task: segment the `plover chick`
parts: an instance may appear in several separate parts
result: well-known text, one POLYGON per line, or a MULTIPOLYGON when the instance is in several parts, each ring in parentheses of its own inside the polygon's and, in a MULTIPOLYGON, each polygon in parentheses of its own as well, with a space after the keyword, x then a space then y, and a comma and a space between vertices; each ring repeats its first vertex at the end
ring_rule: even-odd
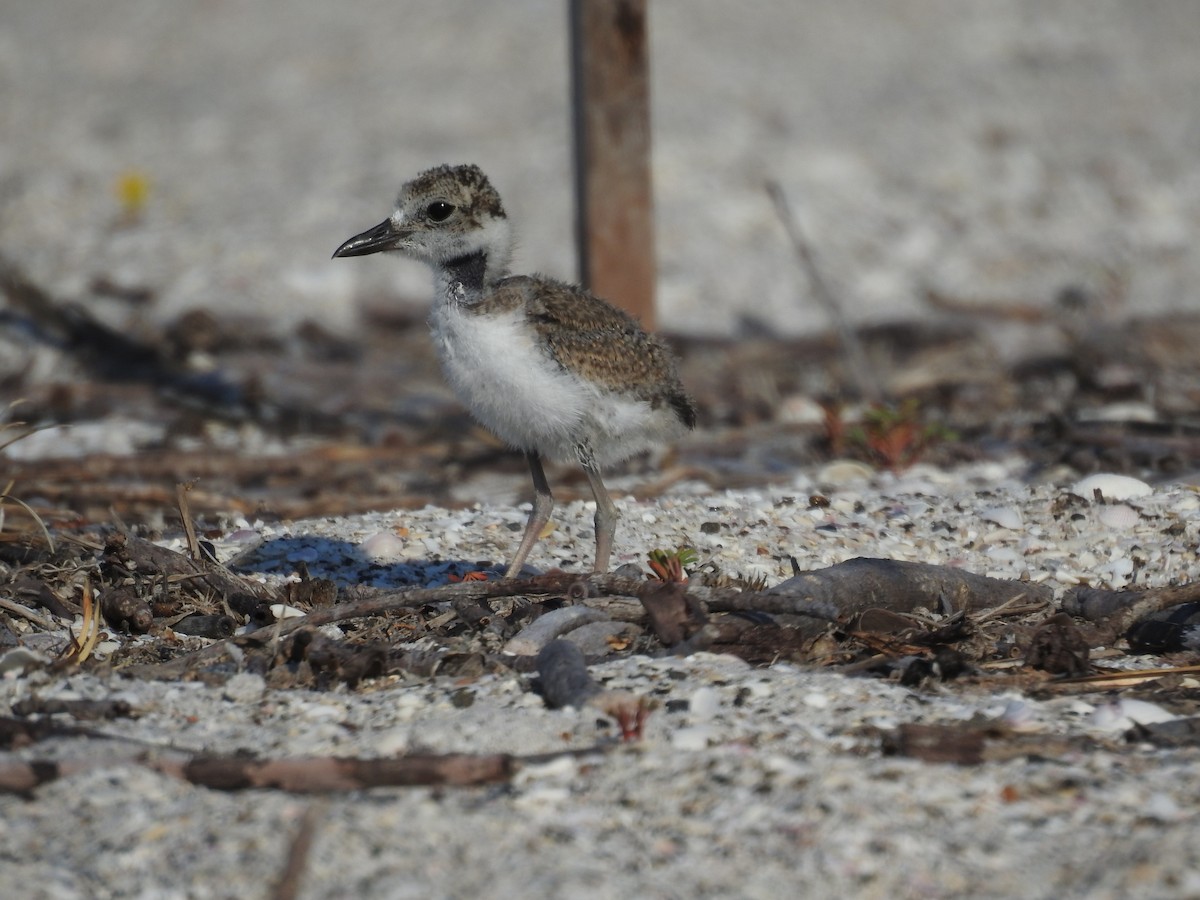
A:
POLYGON ((548 521, 554 502, 542 465, 543 457, 580 464, 596 500, 594 572, 607 571, 618 514, 601 478, 601 468, 676 437, 695 425, 696 409, 679 380, 673 355, 659 339, 646 333, 633 317, 579 287, 541 276, 512 276, 508 271, 512 245, 511 231, 499 196, 478 166, 463 165, 432 168, 403 185, 390 218, 345 242, 333 253, 335 258, 393 251, 429 264, 435 273, 436 294, 429 321, 437 352, 449 384, 479 422, 527 457, 536 496, 522 539, 506 573, 515 578, 548 521))

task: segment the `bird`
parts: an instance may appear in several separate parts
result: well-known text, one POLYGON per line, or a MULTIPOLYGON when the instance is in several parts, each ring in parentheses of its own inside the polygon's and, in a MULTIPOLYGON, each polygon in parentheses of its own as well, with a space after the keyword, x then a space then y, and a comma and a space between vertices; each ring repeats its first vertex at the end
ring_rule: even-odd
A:
POLYGON ((507 568, 506 578, 517 578, 553 511, 554 499, 544 471, 543 458, 581 466, 596 502, 594 572, 607 572, 619 514, 603 482, 601 469, 679 437, 696 426, 697 408, 679 378, 677 360, 662 340, 644 330, 634 317, 582 287, 544 276, 510 274, 513 235, 500 196, 478 165, 437 165, 403 184, 389 218, 339 245, 333 259, 391 252, 426 263, 433 270, 435 290, 428 323, 445 379, 476 420, 510 447, 525 453, 533 483, 534 501, 521 541, 507 568))

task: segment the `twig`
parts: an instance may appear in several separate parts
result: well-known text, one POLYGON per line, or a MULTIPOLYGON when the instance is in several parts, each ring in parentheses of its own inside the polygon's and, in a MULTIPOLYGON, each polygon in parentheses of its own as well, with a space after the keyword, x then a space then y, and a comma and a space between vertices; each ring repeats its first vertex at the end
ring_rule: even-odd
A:
POLYGON ((870 403, 880 403, 886 397, 880 381, 855 331, 851 328, 839 301, 822 274, 798 221, 793 214, 785 193, 779 183, 768 179, 765 187, 774 204, 777 213, 790 239, 796 256, 809 279, 815 298, 826 311, 834 325, 847 360, 847 366, 861 396, 870 403))
MULTIPOLYGON (((389 786, 472 786, 509 780, 522 760, 507 754, 450 754, 422 754, 376 759, 324 757, 254 760, 236 756, 183 757, 176 755, 148 755, 135 761, 147 768, 195 784, 219 790, 237 790, 271 788, 298 793, 328 793, 389 786)), ((95 755, 61 761, 12 759, 0 762, 0 792, 28 794, 45 783, 112 763, 111 757, 95 755)), ((567 751, 564 755, 578 755, 578 751, 567 751)))
POLYGON ((1052 690, 1061 686, 1069 686, 1086 689, 1086 686, 1092 686, 1097 690, 1109 690, 1115 687, 1128 687, 1159 679, 1168 676, 1200 674, 1200 665, 1132 670, 1111 670, 1085 676, 1059 679, 1042 686, 1042 690, 1052 690))
POLYGON ((1026 598, 1027 594, 1019 593, 998 605, 975 614, 974 618, 977 625, 992 618, 1005 615, 1014 616, 1025 615, 1052 606, 1052 597, 1046 597, 1043 602, 1027 604, 1022 606, 1016 605, 1026 598))
POLYGON ((178 509, 184 528, 189 555, 193 561, 199 563, 204 559, 201 553, 190 511, 188 500, 188 495, 194 486, 195 480, 185 482, 177 482, 176 487, 176 497, 178 509))
POLYGON ((14 503, 21 507, 35 522, 39 527, 46 541, 51 554, 55 553, 55 548, 54 543, 49 531, 40 516, 25 502, 10 493, 14 485, 14 481, 10 481, 3 493, 0 493, 0 509, 4 501, 9 501, 14 503))
POLYGON ((324 802, 314 802, 309 805, 302 816, 299 826, 290 846, 282 875, 272 893, 272 900, 295 900, 299 893, 315 834, 318 817, 325 813, 328 805, 324 802))
POLYGON ((58 627, 54 622, 41 616, 24 606, 6 598, 0 596, 0 609, 25 619, 45 631, 55 631, 58 627))

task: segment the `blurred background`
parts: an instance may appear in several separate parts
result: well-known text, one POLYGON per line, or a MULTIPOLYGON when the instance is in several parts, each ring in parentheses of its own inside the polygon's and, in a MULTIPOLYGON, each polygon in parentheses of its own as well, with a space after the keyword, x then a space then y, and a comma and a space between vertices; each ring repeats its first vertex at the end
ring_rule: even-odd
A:
MULTIPOLYGON (((1191 374, 1200 268, 1200 6, 1190 0, 1057 0, 808 0, 731 4, 722 0, 651 0, 649 17, 660 328, 677 341, 708 432, 731 444, 719 471, 764 479, 830 453, 829 411, 854 398, 823 312, 764 186, 782 186, 823 276, 865 339, 892 397, 912 397, 977 445, 1030 438, 1029 423, 1147 422, 1187 439, 1198 395, 1191 374), (725 430, 766 424, 793 429, 731 438, 725 430)), ((422 328, 431 285, 423 267, 393 259, 329 260, 336 245, 386 216, 399 184, 430 164, 475 161, 500 190, 519 235, 516 270, 575 276, 566 6, 563 0, 274 2, 255 0, 60 0, 0 3, 0 315, 0 379, 9 400, 25 400, 7 419, 70 425, 20 439, 5 451, 48 504, 88 505, 79 488, 55 494, 52 483, 84 480, 76 469, 44 470, 57 457, 108 459, 142 455, 141 478, 205 476, 213 451, 296 457, 298 441, 337 438, 381 473, 435 444, 438 458, 499 455, 459 412, 434 369, 422 328), (195 453, 166 460, 156 475, 147 453, 195 453)), ((508 497, 461 477, 380 484, 374 475, 350 491, 384 507, 400 498, 508 497)), ((269 477, 260 472, 213 500, 246 513, 273 504, 269 477)), ((1163 467, 1151 457, 1119 457, 1110 467, 1163 467)), ((1192 465, 1191 443, 1173 448, 1175 468, 1192 465)))

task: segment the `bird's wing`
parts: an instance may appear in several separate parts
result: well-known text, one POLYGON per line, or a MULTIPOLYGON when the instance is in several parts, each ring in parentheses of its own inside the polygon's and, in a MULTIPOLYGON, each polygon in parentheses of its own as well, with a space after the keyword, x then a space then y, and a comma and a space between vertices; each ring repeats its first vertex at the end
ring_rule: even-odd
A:
POLYGON ((646 332, 631 315, 577 287, 546 278, 519 276, 501 282, 503 289, 519 291, 524 295, 527 314, 554 359, 566 369, 617 392, 626 393, 655 404, 664 403, 671 407, 682 423, 692 428, 695 420, 695 410, 679 379, 673 355, 660 339, 646 332))

